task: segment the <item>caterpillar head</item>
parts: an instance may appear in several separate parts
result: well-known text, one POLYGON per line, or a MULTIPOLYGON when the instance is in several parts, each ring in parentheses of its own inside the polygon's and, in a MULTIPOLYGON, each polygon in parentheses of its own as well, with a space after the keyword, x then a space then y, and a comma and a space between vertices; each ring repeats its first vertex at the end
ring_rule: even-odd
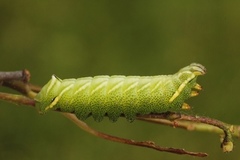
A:
MULTIPOLYGON (((199 75, 204 75, 206 72, 206 68, 200 64, 194 63, 191 64, 181 69, 176 73, 176 75, 181 82, 181 83, 178 88, 170 99, 169 101, 170 103, 174 101, 177 97, 181 99, 181 96, 188 97, 192 97, 197 96, 199 91, 202 89, 200 85, 196 83, 196 80, 199 75)), ((189 109, 190 107, 188 104, 184 103, 182 107, 182 109, 189 109)))
POLYGON ((186 73, 190 73, 191 71, 193 78, 198 76, 200 75, 204 75, 206 72, 206 68, 202 65, 197 63, 193 63, 188 66, 184 67, 185 68, 180 69, 178 73, 182 73, 182 74, 186 73))

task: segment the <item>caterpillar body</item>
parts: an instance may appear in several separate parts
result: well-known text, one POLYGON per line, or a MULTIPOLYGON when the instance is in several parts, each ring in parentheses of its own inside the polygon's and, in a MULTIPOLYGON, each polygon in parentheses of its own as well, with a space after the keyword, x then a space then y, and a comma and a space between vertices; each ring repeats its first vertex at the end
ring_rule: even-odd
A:
POLYGON ((87 77, 75 79, 68 79, 62 80, 54 75, 53 75, 51 79, 42 89, 35 98, 37 107, 42 114, 50 110, 58 110, 64 112, 74 113, 80 120, 84 120, 92 115, 95 121, 101 121, 106 116, 108 116, 110 120, 114 122, 121 116, 125 116, 128 121, 133 121, 137 115, 141 115, 153 113, 160 113, 168 111, 179 111, 183 109, 188 109, 191 107, 183 102, 191 97, 196 96, 201 89, 200 85, 196 83, 196 80, 199 75, 203 75, 206 71, 205 67, 200 64, 194 63, 181 69, 176 73, 172 75, 142 76, 122 76, 118 75, 110 76, 103 76, 87 77))

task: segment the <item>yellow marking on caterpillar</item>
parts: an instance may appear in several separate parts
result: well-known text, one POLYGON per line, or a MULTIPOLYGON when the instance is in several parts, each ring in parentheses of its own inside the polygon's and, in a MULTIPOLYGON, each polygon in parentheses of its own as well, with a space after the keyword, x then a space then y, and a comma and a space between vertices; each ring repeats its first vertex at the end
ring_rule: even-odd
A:
POLYGON ((138 82, 136 82, 132 84, 123 92, 126 92, 137 86, 138 82))
POLYGON ((52 75, 52 80, 48 88, 47 89, 46 94, 48 94, 51 89, 54 85, 56 81, 61 80, 54 75, 52 75))
POLYGON ((108 91, 108 95, 109 94, 115 90, 121 87, 124 82, 123 80, 120 82, 108 91))
POLYGON ((80 92, 89 86, 90 86, 91 82, 88 82, 82 86, 76 91, 75 90, 74 95, 80 92))
POLYGON ((93 94, 97 91, 104 87, 105 87, 108 82, 109 81, 104 81, 106 82, 103 82, 94 89, 90 94, 93 94))
POLYGON ((146 84, 139 89, 138 88, 138 92, 140 92, 145 89, 149 87, 150 86, 150 82, 146 84))
POLYGON ((55 97, 53 101, 50 105, 45 108, 45 112, 46 111, 49 109, 53 108, 57 103, 65 92, 72 88, 73 84, 70 85, 61 91, 61 93, 56 97, 55 97))
POLYGON ((151 91, 153 92, 157 89, 159 88, 159 87, 162 82, 160 80, 151 91))
POLYGON ((172 97, 171 97, 169 101, 170 103, 173 102, 174 99, 177 98, 187 84, 187 83, 195 77, 194 73, 193 75, 184 81, 175 92, 172 97))
POLYGON ((59 100, 60 98, 61 97, 57 96, 50 105, 45 108, 45 112, 46 111, 51 108, 53 108, 53 106, 55 106, 59 100))

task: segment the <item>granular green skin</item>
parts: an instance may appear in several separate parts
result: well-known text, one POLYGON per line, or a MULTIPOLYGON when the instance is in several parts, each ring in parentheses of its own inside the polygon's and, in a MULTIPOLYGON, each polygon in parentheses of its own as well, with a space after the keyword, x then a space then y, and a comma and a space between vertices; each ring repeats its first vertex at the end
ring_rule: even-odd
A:
POLYGON ((152 113, 160 113, 168 111, 179 111, 183 105, 184 102, 190 97, 192 90, 196 84, 197 75, 195 75, 197 71, 205 73, 205 67, 195 63, 185 67, 175 74, 171 75, 147 76, 100 76, 61 80, 55 76, 44 86, 35 99, 37 102, 37 108, 43 113, 49 110, 59 110, 65 112, 74 113, 80 120, 84 120, 91 115, 93 116, 94 120, 101 121, 107 115, 111 121, 117 121, 120 115, 124 115, 128 121, 132 121, 136 118, 136 114, 141 115, 152 113), (169 101, 176 92, 176 95, 172 102, 169 101), (179 88, 182 84, 183 88, 179 90, 179 88), (195 68, 200 66, 204 68, 195 68))

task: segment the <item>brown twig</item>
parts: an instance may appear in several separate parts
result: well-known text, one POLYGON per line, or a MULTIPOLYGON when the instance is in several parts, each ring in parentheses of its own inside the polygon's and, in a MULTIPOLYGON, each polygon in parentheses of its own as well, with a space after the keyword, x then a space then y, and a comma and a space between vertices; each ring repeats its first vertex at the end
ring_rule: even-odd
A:
POLYGON ((166 114, 162 113, 163 114, 153 114, 138 116, 138 119, 143 120, 150 122, 153 122, 158 123, 156 122, 162 123, 166 123, 167 125, 171 125, 175 127, 189 129, 191 125, 193 130, 193 125, 196 131, 196 127, 194 126, 198 126, 201 122, 201 125, 203 125, 203 123, 205 128, 207 126, 205 124, 217 127, 223 131, 221 132, 225 135, 223 141, 222 139, 221 147, 222 147, 224 152, 228 152, 232 151, 233 147, 232 133, 234 129, 233 125, 231 125, 221 122, 221 121, 206 117, 196 116, 181 114, 179 118, 179 113, 171 113, 167 112, 166 114), (164 119, 165 121, 161 121, 159 120, 164 119), (168 121, 167 123, 166 121, 167 119, 168 121), (188 121, 188 123, 185 122, 188 121))
POLYGON ((4 72, 0 72, 0 82, 3 81, 15 80, 19 80, 25 82, 29 82, 30 78, 30 72, 27 70, 25 69, 20 71, 4 72))
POLYGON ((183 154, 200 157, 204 157, 208 155, 205 153, 197 152, 193 152, 187 151, 183 149, 177 149, 170 147, 161 147, 155 144, 154 142, 150 141, 141 141, 141 142, 128 139, 121 138, 113 136, 100 132, 97 131, 88 126, 87 124, 79 120, 75 115, 68 113, 63 113, 64 115, 65 116, 71 120, 79 127, 91 134, 98 137, 106 139, 111 141, 128 144, 128 145, 132 145, 149 148, 154 149, 160 151, 173 153, 178 154, 183 154))
POLYGON ((21 71, 7 72, 0 72, 0 79, 1 85, 12 89, 17 91, 28 97, 33 99, 36 95, 36 93, 40 91, 41 89, 42 88, 37 86, 29 83, 30 79, 30 72, 27 70, 25 69, 21 71))
POLYGON ((10 102, 17 104, 25 105, 30 106, 35 106, 35 102, 34 100, 27 97, 26 96, 18 95, 11 94, 5 93, 0 92, 0 99, 10 102))

